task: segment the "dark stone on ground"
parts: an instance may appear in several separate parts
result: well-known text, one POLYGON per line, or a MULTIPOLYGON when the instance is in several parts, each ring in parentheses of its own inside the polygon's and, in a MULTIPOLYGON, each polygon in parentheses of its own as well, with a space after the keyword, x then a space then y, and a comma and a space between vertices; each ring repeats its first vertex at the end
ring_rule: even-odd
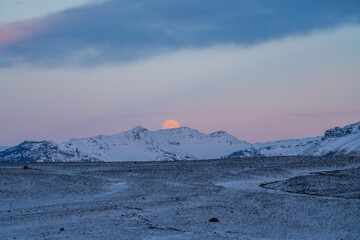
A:
POLYGON ((209 222, 218 222, 220 221, 216 218, 213 218, 209 219, 209 222))

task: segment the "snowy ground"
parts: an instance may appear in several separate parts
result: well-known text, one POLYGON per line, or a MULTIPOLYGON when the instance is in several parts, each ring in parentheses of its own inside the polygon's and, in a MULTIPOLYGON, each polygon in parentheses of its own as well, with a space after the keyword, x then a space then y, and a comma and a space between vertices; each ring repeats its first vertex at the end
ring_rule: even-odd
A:
POLYGON ((24 169, 24 164, 0 164, 0 239, 360 239, 360 158, 350 157, 315 158, 311 157, 273 157, 252 159, 166 162, 80 163, 49 163, 27 164, 31 169, 24 169), (217 218, 220 222, 208 222, 212 218, 217 218), (311 173, 325 171, 327 173, 315 174, 311 173))

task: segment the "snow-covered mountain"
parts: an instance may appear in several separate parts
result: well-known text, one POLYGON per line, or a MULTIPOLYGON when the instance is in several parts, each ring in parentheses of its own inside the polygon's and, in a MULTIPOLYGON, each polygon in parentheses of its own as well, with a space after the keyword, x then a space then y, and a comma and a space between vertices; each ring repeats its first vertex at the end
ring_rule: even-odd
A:
POLYGON ((209 134, 201 133, 194 129, 184 127, 154 131, 150 131, 140 126, 128 131, 110 136, 101 135, 89 138, 75 139, 59 144, 48 141, 26 141, 14 147, 7 148, 0 152, 0 162, 15 162, 26 161, 49 162, 86 161, 142 161, 165 160, 177 160, 231 158, 270 156, 283 156, 306 155, 322 156, 339 155, 360 155, 360 122, 341 128, 337 127, 326 131, 324 136, 310 138, 286 140, 272 142, 251 144, 240 140, 224 131, 220 131, 209 134))
POLYGON ((269 156, 286 156, 303 155, 304 152, 308 149, 312 147, 317 143, 320 142, 322 137, 321 136, 319 137, 308 138, 300 139, 294 139, 277 141, 271 142, 262 143, 258 143, 252 144, 253 148, 257 149, 262 155, 269 156))
POLYGON ((61 150, 57 144, 53 142, 49 141, 26 141, 14 147, 8 148, 0 152, 0 162, 57 162, 80 161, 88 162, 91 161, 99 161, 96 159, 83 154, 76 150, 65 151, 61 150))
POLYGON ((5 150, 6 149, 10 147, 6 146, 0 146, 0 152, 5 150))
POLYGON ((322 156, 347 155, 355 155, 360 156, 360 122, 359 122, 345 126, 344 128, 337 127, 327 130, 323 136, 315 137, 311 138, 297 139, 284 140, 272 142, 260 143, 252 144, 253 149, 256 149, 258 152, 248 149, 245 151, 235 152, 224 157, 228 158, 235 157, 240 157, 241 153, 245 153, 244 157, 248 156, 255 157, 259 155, 259 153, 264 156, 294 156, 299 155, 322 156))
POLYGON ((261 154, 259 150, 258 150, 253 147, 249 147, 251 148, 246 148, 246 149, 234 152, 231 154, 225 156, 222 158, 230 159, 237 158, 254 157, 262 157, 266 155, 261 154))
POLYGON ((360 122, 348 125, 343 128, 337 127, 327 130, 324 135, 319 142, 316 143, 311 147, 305 150, 303 154, 306 155, 324 156, 341 155, 356 155, 360 156, 360 122))
POLYGON ((239 140, 233 136, 223 131, 220 131, 209 134, 203 134, 194 129, 183 127, 171 129, 166 129, 155 131, 150 131, 140 126, 131 130, 110 136, 104 136, 102 135, 89 138, 79 139, 73 139, 68 142, 60 144, 59 147, 65 151, 79 151, 88 155, 104 161, 133 161, 156 160, 177 160, 200 159, 212 159, 220 157, 236 150, 248 148, 251 144, 239 140))

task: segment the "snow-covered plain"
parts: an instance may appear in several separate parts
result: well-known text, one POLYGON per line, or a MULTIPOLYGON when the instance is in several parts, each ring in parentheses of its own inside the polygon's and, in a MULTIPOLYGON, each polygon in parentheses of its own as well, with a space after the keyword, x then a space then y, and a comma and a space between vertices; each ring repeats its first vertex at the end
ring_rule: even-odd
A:
POLYGON ((278 157, 193 161, 94 163, 32 163, 26 164, 31 169, 24 169, 24 163, 0 163, 0 239, 360 239, 360 198, 359 194, 360 178, 360 157, 278 157), (311 173, 334 170, 340 171, 315 174, 311 173), (217 218, 220 222, 208 222, 212 218, 217 218))

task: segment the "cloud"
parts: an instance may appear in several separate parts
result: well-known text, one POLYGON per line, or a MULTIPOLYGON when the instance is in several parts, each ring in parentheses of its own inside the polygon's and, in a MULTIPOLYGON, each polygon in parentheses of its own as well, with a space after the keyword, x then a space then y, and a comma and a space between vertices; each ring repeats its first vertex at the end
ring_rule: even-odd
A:
POLYGON ((186 48, 159 56, 128 63, 105 65, 92 68, 63 67, 49 68, 38 68, 24 66, 0 69, 0 110, 2 114, 0 125, 2 132, 0 142, 48 138, 59 141, 74 137, 89 136, 102 133, 114 133, 126 130, 140 124, 150 129, 156 129, 167 119, 175 119, 182 125, 197 128, 203 131, 224 129, 245 140, 258 141, 282 138, 303 137, 322 133, 326 128, 357 121, 359 117, 360 88, 358 63, 360 62, 360 27, 345 25, 334 30, 316 31, 306 36, 288 37, 252 46, 244 45, 218 45, 207 48, 186 48), (332 113, 319 115, 310 113, 332 113))
POLYGON ((4 25, 0 25, 0 53, 1 55, 1 50, 7 45, 10 43, 14 43, 39 33, 45 29, 44 22, 43 22, 38 19, 31 19, 33 20, 15 22, 8 24, 4 25))
MULTIPOLYGON (((7 41, 5 53, 0 55, 0 65, 7 66, 28 63, 38 66, 53 67, 58 66, 73 65, 89 67, 112 63, 134 61, 145 58, 151 58, 159 54, 175 51, 184 48, 207 48, 211 46, 232 44, 253 45, 287 36, 307 34, 313 30, 330 29, 348 23, 359 24, 359 14, 360 4, 358 0, 342 2, 333 0, 324 2, 320 1, 304 1, 230 0, 225 1, 208 0, 186 1, 181 0, 133 1, 124 0, 122 1, 110 1, 67 10, 51 15, 42 19, 46 26, 46 31, 42 31, 35 35, 15 42, 7 41), (95 49, 97 53, 92 55, 79 58, 82 52, 87 53, 91 49, 95 49), (78 54, 76 60, 69 60, 75 51, 78 54)), ((30 25, 27 32, 33 32, 30 25)))
POLYGON ((0 17, 0 24, 11 23, 45 16, 61 11, 65 9, 83 6, 86 4, 90 4, 99 3, 103 0, 65 0, 59 1, 37 0, 26 1, 6 0, 2 0, 0 3, 0 9, 2 9, 0 17))

